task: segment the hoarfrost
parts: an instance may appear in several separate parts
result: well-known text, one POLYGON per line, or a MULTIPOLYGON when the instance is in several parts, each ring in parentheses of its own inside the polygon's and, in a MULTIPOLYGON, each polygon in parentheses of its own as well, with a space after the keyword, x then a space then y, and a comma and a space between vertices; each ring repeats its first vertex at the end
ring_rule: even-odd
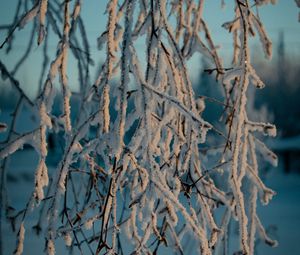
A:
POLYGON ((23 253, 24 245, 25 233, 24 222, 22 221, 18 234, 18 238, 17 247, 15 251, 14 252, 15 255, 21 255, 23 253))
MULTIPOLYGON (((249 1, 236 1, 231 21, 223 22, 223 26, 233 36, 233 66, 225 69, 204 14, 204 1, 181 0, 175 1, 116 0, 108 1, 106 10, 107 20, 105 31, 97 38, 98 49, 103 49, 105 56, 92 84, 92 54, 84 21, 80 13, 85 1, 63 2, 39 0, 18 20, 10 27, 21 28, 34 18, 39 44, 43 43, 43 72, 40 78, 39 95, 33 102, 28 98, 19 83, 3 64, 0 65, 3 78, 11 82, 20 98, 15 110, 12 123, 0 123, 0 132, 8 132, 8 139, 0 148, 1 159, 8 158, 26 144, 31 145, 39 157, 35 172, 35 185, 27 207, 23 212, 24 222, 31 206, 35 200, 42 211, 37 228, 45 224, 48 230, 46 250, 49 255, 55 254, 54 240, 62 237, 71 249, 81 249, 81 245, 87 244, 92 253, 122 254, 122 235, 126 235, 133 244, 127 249, 140 254, 155 254, 162 245, 176 253, 184 254, 184 241, 189 236, 202 255, 217 254, 231 241, 229 230, 231 219, 237 220, 239 227, 239 249, 243 254, 252 255, 255 250, 255 239, 260 238, 273 247, 277 243, 268 237, 257 215, 257 198, 266 205, 276 193, 264 185, 260 177, 260 163, 257 156, 261 154, 264 160, 276 165, 278 159, 256 135, 276 136, 276 129, 273 124, 253 121, 249 116, 248 90, 251 85, 259 89, 269 84, 259 77, 251 62, 249 36, 258 35, 267 58, 272 56, 272 44, 257 13, 253 12, 249 1), (215 99, 210 100, 223 106, 222 118, 217 124, 205 121, 207 97, 201 95, 196 98, 187 66, 187 61, 197 53, 207 58, 211 67, 207 72, 215 76, 223 90, 221 102, 215 99), (31 111, 40 115, 37 127, 26 133, 16 133, 16 123, 25 101, 31 111), (68 69, 69 55, 77 61, 79 86, 78 93, 72 92, 68 80, 70 73, 68 69), (49 36, 54 33, 58 39, 56 55, 49 61, 49 36), (61 151, 60 162, 54 167, 52 176, 48 176, 49 163, 53 152, 61 151), (60 115, 56 111, 55 100, 61 90, 62 104, 60 115), (145 40, 145 52, 137 51, 138 45, 145 40), (219 178, 223 180, 225 175, 229 178, 220 184, 219 178), (78 105, 71 105, 73 97, 78 105), (56 85, 56 80, 61 84, 60 90, 56 85)), ((22 253, 25 230, 22 222, 16 255, 22 253)), ((257 6, 276 3, 272 0, 252 1, 257 6)), ((13 30, 2 44, 11 46, 13 30)))

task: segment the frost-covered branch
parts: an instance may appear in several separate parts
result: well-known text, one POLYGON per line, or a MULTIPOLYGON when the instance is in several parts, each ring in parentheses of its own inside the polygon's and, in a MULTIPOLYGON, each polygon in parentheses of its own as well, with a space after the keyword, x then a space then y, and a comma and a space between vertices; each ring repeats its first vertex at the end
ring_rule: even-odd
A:
MULTIPOLYGON (((234 218, 238 223, 240 252, 247 255, 254 254, 255 238, 259 236, 268 244, 276 245, 267 235, 258 217, 256 209, 258 197, 266 205, 276 193, 265 186, 260 177, 260 163, 256 154, 263 155, 264 159, 275 165, 278 159, 260 139, 259 135, 276 136, 275 125, 251 120, 247 103, 249 86, 262 89, 265 85, 251 64, 249 38, 257 33, 267 58, 272 57, 272 44, 260 18, 252 10, 252 2, 258 7, 271 1, 235 0, 234 17, 222 26, 233 35, 233 57, 232 66, 225 68, 208 21, 204 19, 205 0, 138 0, 107 0, 105 31, 99 31, 97 45, 105 59, 91 76, 93 60, 91 54, 89 36, 81 10, 88 1, 27 0, 24 14, 19 0, 13 24, 0 27, 8 33, 0 48, 11 48, 18 29, 32 25, 25 51, 16 61, 13 71, 9 72, 4 64, 0 61, 0 69, 3 79, 7 78, 12 84, 20 98, 15 108, 12 123, 0 123, 0 131, 8 137, 0 146, 1 168, 1 198, 5 197, 7 171, 12 171, 6 163, 24 144, 29 144, 38 156, 31 173, 34 177, 34 186, 25 208, 14 215, 14 219, 22 217, 15 254, 21 254, 25 248, 23 244, 28 216, 33 209, 40 212, 35 228, 38 234, 42 233, 46 239, 45 250, 50 255, 54 255, 58 244, 57 239, 63 239, 68 250, 77 249, 82 255, 87 251, 93 254, 122 254, 128 252, 138 254, 157 254, 162 246, 171 253, 185 254, 185 240, 190 239, 197 254, 229 254, 227 247, 231 241, 230 223, 234 218), (196 97, 187 63, 197 52, 210 61, 211 67, 204 71, 215 76, 223 90, 223 100, 202 96, 196 97), (29 98, 15 77, 31 53, 34 40, 41 49, 42 60, 36 99, 29 98), (17 132, 16 123, 23 110, 24 102, 28 104, 37 121, 29 132, 17 132), (206 100, 223 107, 223 118, 216 125, 208 122, 204 117, 206 100), (79 92, 73 92, 67 78, 75 73, 78 77, 79 92), (72 72, 69 67, 72 59, 76 60, 77 72, 72 72), (57 52, 50 51, 49 42, 57 42, 57 52), (141 42, 145 43, 144 52, 137 48, 141 42), (54 166, 50 164, 53 156, 58 159, 54 166)), ((1 209, 10 207, 2 204, 1 209)))

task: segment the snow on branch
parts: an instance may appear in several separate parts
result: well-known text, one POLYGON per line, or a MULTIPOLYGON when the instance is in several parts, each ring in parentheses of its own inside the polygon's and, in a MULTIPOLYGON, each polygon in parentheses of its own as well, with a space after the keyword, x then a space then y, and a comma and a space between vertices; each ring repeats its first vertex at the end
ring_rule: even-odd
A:
MULTIPOLYGON (((38 95, 36 99, 29 98, 14 75, 25 65, 25 59, 32 53, 30 44, 12 73, 1 60, 0 69, 3 80, 8 79, 19 96, 11 123, 0 123, 0 132, 7 135, 6 141, 0 145, 1 168, 4 177, 11 170, 7 163, 11 156, 27 144, 31 145, 37 156, 30 173, 34 176, 34 186, 25 208, 16 214, 14 221, 22 217, 15 254, 23 254, 25 230, 32 220, 29 215, 38 211, 39 215, 35 229, 46 238, 45 251, 50 255, 61 249, 58 239, 63 239, 67 249, 84 254, 87 248, 91 254, 156 254, 165 249, 170 253, 186 254, 186 240, 189 239, 196 253, 210 255, 237 253, 248 255, 254 254, 256 237, 273 247, 277 243, 269 238, 257 214, 257 200, 261 199, 262 204, 268 204, 276 192, 265 186, 260 177, 261 163, 258 156, 262 154, 262 159, 276 165, 277 157, 264 143, 260 135, 277 136, 274 124, 252 121, 248 102, 249 87, 261 89, 269 84, 260 78, 252 64, 249 37, 258 35, 267 59, 272 57, 272 44, 260 18, 251 9, 276 1, 234 0, 234 16, 228 21, 223 21, 223 28, 232 34, 233 42, 232 66, 224 68, 218 44, 204 12, 206 1, 184 0, 112 0, 106 2, 106 20, 105 31, 100 31, 96 44, 104 59, 95 72, 91 67, 94 61, 92 54, 89 30, 85 25, 83 9, 91 3, 87 1, 37 0, 20 16, 21 0, 13 24, 7 27, 7 36, 0 48, 12 47, 16 28, 23 28, 34 19, 33 29, 28 44, 32 43, 37 31, 37 42, 42 48, 42 69, 37 86, 38 95), (189 70, 188 61, 197 53, 207 58, 213 67, 205 71, 214 76, 224 91, 223 101, 202 95, 196 98, 190 74, 198 69, 189 70), (24 110, 32 112, 37 122, 30 131, 17 132, 17 123, 24 110), (206 121, 206 100, 219 104, 223 109, 222 118, 211 122, 206 121), (228 251, 229 243, 238 240, 232 237, 230 226, 233 220, 237 221, 239 246, 238 250, 228 251), (78 92, 73 92, 67 77, 78 75, 78 92), (49 42, 57 42, 56 53, 50 50, 49 42), (77 71, 70 70, 70 60, 77 64, 77 71), (140 50, 140 43, 144 43, 144 50, 140 50), (23 102, 31 107, 25 109, 23 102)), ((104 9, 102 1, 92 8, 104 9)), ((5 190, 5 185, 1 185, 3 197, 9 192, 5 190)))

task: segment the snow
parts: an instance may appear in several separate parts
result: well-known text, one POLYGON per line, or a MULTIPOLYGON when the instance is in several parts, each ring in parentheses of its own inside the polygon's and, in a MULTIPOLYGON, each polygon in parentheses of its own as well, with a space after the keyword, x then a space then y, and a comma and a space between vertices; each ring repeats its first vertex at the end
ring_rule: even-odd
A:
POLYGON ((45 23, 47 10, 48 4, 48 0, 40 0, 39 3, 39 27, 38 40, 38 44, 39 46, 42 42, 45 36, 45 23))
POLYGON ((253 15, 250 15, 250 22, 254 22, 253 23, 258 32, 259 36, 266 58, 271 59, 272 57, 272 43, 268 37, 268 36, 263 25, 259 19, 254 15, 250 12, 253 15))
POLYGON ((37 200, 40 201, 43 199, 44 199, 44 193, 43 188, 48 185, 49 182, 48 175, 47 167, 44 159, 41 159, 38 165, 35 176, 35 193, 34 195, 37 200))
POLYGON ((29 10, 22 18, 19 24, 19 28, 21 29, 31 20, 36 17, 36 16, 38 12, 38 5, 36 5, 32 7, 33 8, 29 10))
MULTIPOLYGON (((27 199, 20 199, 20 203, 13 201, 8 209, 11 220, 16 211, 25 208, 22 214, 23 228, 29 231, 38 218, 39 225, 46 234, 46 250, 49 255, 55 254, 55 250, 60 251, 63 240, 73 247, 72 234, 78 242, 74 231, 84 226, 88 227, 96 226, 90 239, 97 234, 101 237, 96 254, 104 248, 108 254, 117 253, 117 233, 122 230, 122 221, 126 222, 128 238, 132 238, 133 248, 138 253, 149 253, 148 243, 153 234, 166 241, 172 249, 182 253, 184 240, 193 237, 193 245, 197 252, 206 255, 214 254, 212 245, 223 246, 221 236, 232 245, 228 250, 235 252, 239 249, 244 254, 254 253, 256 233, 260 234, 262 240, 272 246, 276 244, 256 213, 258 194, 263 204, 267 204, 275 194, 271 188, 267 188, 260 178, 261 166, 258 162, 255 147, 257 142, 260 146, 260 153, 275 165, 277 158, 262 143, 253 139, 257 132, 270 136, 276 136, 275 125, 248 120, 247 93, 249 83, 259 88, 265 86, 252 68, 248 36, 254 35, 253 26, 257 30, 267 57, 271 56, 272 46, 258 16, 248 9, 248 2, 243 3, 238 2, 235 11, 236 23, 226 25, 229 30, 233 27, 234 46, 235 50, 233 68, 223 68, 206 22, 202 17, 202 1, 196 6, 193 2, 189 5, 180 0, 170 7, 168 0, 148 1, 140 0, 140 9, 135 9, 135 1, 125 1, 120 6, 117 0, 109 1, 107 5, 108 20, 105 32, 97 43, 106 45, 106 59, 91 90, 89 86, 89 61, 80 54, 73 54, 78 63, 82 97, 79 116, 73 119, 70 113, 75 114, 70 102, 71 94, 68 82, 68 55, 84 42, 84 50, 89 55, 88 45, 84 27, 79 19, 80 39, 73 32, 74 19, 70 25, 69 1, 63 2, 60 22, 63 33, 59 32, 56 15, 48 22, 53 11, 50 7, 46 18, 48 0, 39 0, 39 18, 38 45, 46 37, 44 26, 51 24, 59 37, 57 53, 50 66, 47 79, 41 88, 41 94, 30 110, 39 112, 40 121, 38 127, 26 133, 15 134, 15 124, 9 132, 9 141, 0 149, 0 156, 7 158, 7 173, 17 173, 24 170, 20 163, 10 162, 24 154, 35 154, 35 160, 25 162, 24 167, 29 173, 31 185, 26 186, 27 199), (214 126, 202 119, 202 113, 205 109, 204 101, 200 98, 196 101, 187 67, 187 61, 197 49, 208 56, 216 67, 218 81, 223 81, 226 97, 224 101, 234 106, 224 110, 228 119, 221 129, 228 134, 227 142, 221 155, 217 152, 211 159, 198 150, 207 141, 206 134, 209 130, 218 131, 214 126), (62 137, 60 163, 55 165, 48 156, 47 137, 56 121, 58 137, 62 137), (62 107, 59 118, 55 116, 51 101, 52 87, 58 75, 62 93, 62 107), (218 184, 218 172, 205 170, 219 155, 224 168, 226 180, 218 184), (147 62, 145 67, 136 46, 136 39, 145 33, 147 53, 142 53, 147 62), (237 220, 238 237, 236 242, 231 242, 235 235, 230 228, 231 218, 237 220), (35 153, 26 147, 24 152, 18 150, 28 143, 34 147, 35 153), (36 208, 32 205, 34 196, 41 212, 40 217, 36 208), (129 90, 130 82, 135 82, 133 90, 129 90), (45 195, 43 188, 51 183, 45 195), (84 84, 82 72, 87 72, 84 84), (125 138, 127 132, 133 132, 129 138, 125 138), (173 26, 173 19, 177 20, 177 27, 173 26), (119 82, 114 88, 114 82, 117 78, 119 82), (183 229, 184 234, 180 233, 179 226, 183 229), (221 229, 219 224, 222 216, 221 229), (128 107, 134 105, 134 109, 128 107)), ((19 175, 16 176, 2 195, 14 196, 11 191, 16 187, 19 175)), ((70 4, 74 7, 73 18, 77 17, 79 1, 70 4)), ((23 249, 21 230, 17 252, 23 249)), ((18 120, 19 110, 23 108, 18 105, 15 114, 18 120)), ((28 21, 34 13, 26 13, 28 21)), ((53 153, 59 155, 57 144, 53 153)), ((24 92, 16 85, 22 97, 24 92)), ((88 245, 87 238, 80 232, 88 245)), ((264 0, 259 4, 271 2, 264 0)), ((10 226, 5 226, 8 233, 10 226)))
POLYGON ((18 235, 18 242, 16 251, 13 253, 16 255, 21 255, 23 253, 24 245, 25 233, 24 222, 22 222, 20 228, 18 235))
POLYGON ((284 175, 283 170, 277 169, 269 172, 265 179, 266 184, 276 191, 277 195, 273 199, 267 207, 258 206, 258 213, 263 223, 269 230, 272 237, 278 240, 278 247, 274 249, 263 244, 259 244, 257 248, 258 254, 270 254, 274 255, 291 254, 300 254, 300 248, 298 244, 299 240, 300 212, 300 174, 294 174, 284 175))
POLYGON ((109 96, 109 87, 107 86, 104 87, 103 96, 103 116, 104 120, 103 122, 104 124, 103 128, 103 132, 106 133, 109 131, 110 116, 109 109, 109 105, 110 101, 109 96))
POLYGON ((84 224, 85 228, 88 230, 92 229, 94 221, 98 218, 94 217, 91 217, 93 218, 89 218, 84 224))
POLYGON ((70 233, 67 233, 64 235, 63 236, 66 246, 71 246, 72 242, 72 238, 70 233))
POLYGON ((73 11, 72 17, 75 21, 77 19, 80 14, 81 8, 81 0, 78 0, 76 3, 76 4, 73 11))
MULTIPOLYGON (((258 214, 262 222, 270 236, 278 241, 278 247, 274 248, 268 246, 259 241, 255 250, 257 255, 271 255, 294 254, 299 254, 300 252, 298 229, 300 225, 300 175, 294 172, 286 175, 282 169, 278 168, 269 170, 264 178, 265 185, 272 188, 277 193, 267 206, 263 206, 258 203, 258 214)), ((31 190, 33 179, 28 182, 28 176, 38 158, 32 149, 25 149, 14 154, 8 169, 15 169, 9 174, 8 191, 14 190, 15 185, 18 185, 19 192, 9 192, 9 198, 13 206, 17 209, 23 208, 31 190)), ((25 226, 26 230, 26 237, 24 243, 24 254, 33 254, 39 247, 41 251, 44 244, 43 239, 37 237, 35 233, 31 228, 36 223, 37 215, 31 217, 25 226)), ((4 228, 2 233, 7 233, 3 236, 4 250, 3 255, 10 254, 14 251, 15 247, 16 233, 12 232, 10 224, 4 223, 4 228)), ((65 254, 65 244, 62 242, 56 245, 57 254, 65 254)), ((155 213, 153 216, 153 224, 157 222, 155 213)), ((233 232, 231 238, 237 238, 233 232)), ((92 227, 88 222, 85 227, 92 227)), ((93 219, 87 221, 90 223, 94 221, 93 219)), ((48 171, 53 172, 53 168, 48 171)))
POLYGON ((53 240, 49 239, 51 240, 48 240, 47 247, 47 255, 55 255, 55 246, 53 240))

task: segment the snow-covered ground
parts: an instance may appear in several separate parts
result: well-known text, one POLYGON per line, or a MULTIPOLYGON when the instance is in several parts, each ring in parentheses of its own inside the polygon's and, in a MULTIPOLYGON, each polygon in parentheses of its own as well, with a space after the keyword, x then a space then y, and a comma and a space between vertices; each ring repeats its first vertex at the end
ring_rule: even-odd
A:
POLYGON ((275 190, 277 194, 273 199, 268 206, 261 206, 258 210, 264 225, 273 233, 272 237, 275 237, 279 243, 278 247, 274 249, 262 244, 258 244, 258 254, 262 254, 283 255, 287 254, 292 255, 296 255, 300 254, 300 230, 299 232, 300 224, 300 175, 296 173, 284 174, 282 170, 278 169, 273 169, 269 174, 265 182, 267 185, 275 190))
MULTIPOLYGON (((277 168, 269 171, 266 177, 265 182, 267 186, 275 190, 277 194, 273 199, 268 206, 258 206, 259 215, 270 236, 280 242, 278 248, 271 248, 261 242, 257 242, 256 254, 263 255, 296 255, 300 254, 300 235, 299 231, 300 225, 300 175, 296 173, 284 174, 282 169, 277 168)), ((32 166, 37 159, 37 157, 31 149, 18 152, 11 157, 8 178, 8 182, 9 198, 12 206, 19 210, 24 207, 31 192, 33 187, 33 170, 32 166)), ((43 248, 45 240, 37 237, 32 229, 26 224, 26 232, 24 254, 40 254, 43 248)), ((4 223, 2 231, 3 244, 4 248, 3 255, 12 254, 16 243, 16 233, 13 233, 9 224, 4 223)), ((64 245, 61 243, 57 243, 57 254, 65 254, 64 245)), ((37 215, 33 214, 29 219, 29 224, 35 224, 37 215)), ((187 250, 187 254, 191 254, 187 250)))

